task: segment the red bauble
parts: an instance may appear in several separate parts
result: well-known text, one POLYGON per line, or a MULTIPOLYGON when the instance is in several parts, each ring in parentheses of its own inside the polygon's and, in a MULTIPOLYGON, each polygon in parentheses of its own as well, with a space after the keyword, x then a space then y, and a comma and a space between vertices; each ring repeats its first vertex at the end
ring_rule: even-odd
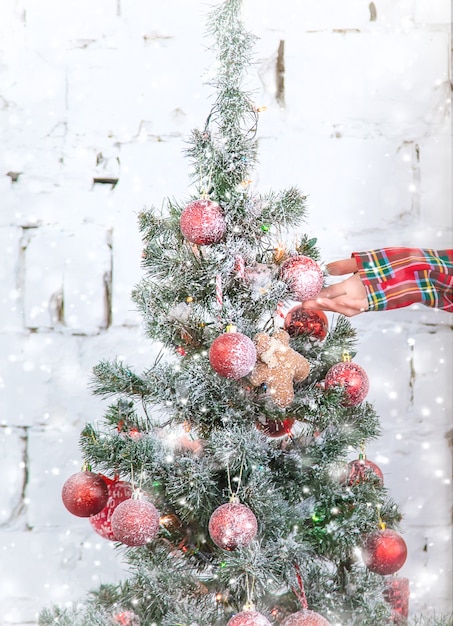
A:
POLYGON ((316 297, 320 291, 323 285, 323 272, 315 261, 309 257, 301 255, 296 255, 287 259, 281 266, 280 271, 282 280, 287 283, 295 299, 301 301, 308 300, 316 297))
POLYGON ((220 206, 216 203, 206 199, 200 199, 192 202, 186 206, 181 215, 180 220, 180 225, 181 231, 185 238, 191 242, 198 245, 207 245, 219 242, 224 236, 226 229, 226 224, 224 216, 220 206))
POLYGON ((276 438, 291 434, 291 429, 295 421, 295 418, 287 418, 279 420, 268 420, 264 418, 256 420, 256 427, 265 434, 269 437, 276 438))
POLYGON ((407 623, 409 610, 410 582, 408 578, 391 577, 393 578, 386 579, 385 585, 384 596, 385 600, 389 603, 392 609, 392 623, 402 625, 407 623))
POLYGON ((284 328, 292 338, 303 334, 307 334, 314 339, 321 341, 325 339, 328 331, 328 322, 326 314, 322 311, 314 310, 304 310, 301 305, 297 305, 288 311, 285 317, 284 324, 284 328))
POLYGON ((396 531, 389 529, 382 529, 371 534, 365 538, 362 550, 362 557, 367 568, 372 572, 383 575, 388 575, 393 574, 403 566, 407 557, 407 546, 403 538, 396 531))
POLYGON ((247 506, 237 502, 231 502, 219 506, 212 514, 209 523, 208 529, 212 540, 217 546, 226 550, 234 550, 239 547, 244 547, 250 544, 257 533, 257 521, 255 515, 247 506))
POLYGON ((363 458, 354 460, 348 463, 345 482, 350 486, 365 482, 374 476, 379 480, 379 486, 383 487, 384 479, 383 474, 380 468, 375 463, 363 458))
POLYGON ((111 517, 111 527, 116 540, 121 542, 129 546, 139 546, 148 543, 154 539, 159 530, 159 520, 160 516, 155 506, 147 500, 142 499, 131 498, 120 503, 115 509, 111 517))
POLYGON ((106 505, 108 498, 108 488, 106 483, 101 475, 88 471, 81 471, 68 478, 64 484, 62 490, 62 499, 64 505, 70 513, 79 517, 87 517, 99 513, 106 505))
POLYGON ((359 404, 363 401, 367 394, 369 389, 369 381, 366 373, 364 369, 358 365, 349 361, 345 361, 332 366, 327 373, 325 379, 325 389, 339 386, 344 388, 345 396, 343 403, 346 406, 354 406, 359 404))
POLYGON ((226 332, 215 339, 210 347, 209 358, 212 368, 221 376, 231 379, 237 380, 245 376, 250 373, 255 365, 257 356, 255 346, 252 340, 244 334, 237 332, 226 332))
POLYGON ((331 626, 329 622, 325 618, 319 614, 313 611, 306 609, 304 609, 289 616, 282 622, 281 626, 331 626))
POLYGON ((111 518, 114 511, 119 504, 127 499, 131 498, 133 490, 131 484, 121 481, 107 479, 108 495, 107 505, 97 514, 90 517, 89 521, 95 531, 106 539, 114 541, 116 540, 111 527, 111 518))
POLYGON ((227 626, 271 626, 271 624, 267 618, 262 614, 252 610, 245 610, 235 615, 228 621, 227 626))
POLYGON ((138 616, 132 611, 125 610, 127 611, 122 611, 113 616, 114 623, 120 626, 140 626, 140 622, 138 616))

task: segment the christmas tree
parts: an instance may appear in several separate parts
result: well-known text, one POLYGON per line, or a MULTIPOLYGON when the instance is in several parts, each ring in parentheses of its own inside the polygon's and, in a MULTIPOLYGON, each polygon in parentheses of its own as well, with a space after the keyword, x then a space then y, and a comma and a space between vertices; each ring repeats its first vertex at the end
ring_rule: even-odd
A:
POLYGON ((257 158, 256 134, 260 110, 242 84, 252 63, 253 38, 240 19, 241 0, 224 0, 210 13, 208 27, 216 57, 215 99, 203 129, 193 131, 186 152, 193 176, 193 193, 182 201, 168 200, 162 210, 147 209, 139 218, 144 243, 143 264, 145 276, 132 295, 142 315, 148 337, 163 346, 158 358, 141 374, 121 361, 103 361, 94 368, 93 393, 112 399, 101 423, 87 425, 80 436, 84 467, 64 484, 62 498, 69 512, 85 518, 106 541, 116 541, 131 575, 119 585, 104 585, 72 609, 44 609, 39 624, 175 626, 358 625, 405 623, 406 605, 397 610, 399 592, 407 600, 407 592, 398 585, 406 579, 387 578, 400 569, 406 559, 406 545, 397 528, 402 515, 385 489, 381 469, 365 457, 366 443, 379 436, 379 419, 366 397, 369 383, 364 369, 354 362, 357 336, 349 322, 340 316, 331 329, 323 312, 304 312, 299 302, 316 296, 325 281, 315 240, 306 234, 293 238, 306 218, 306 197, 295 187, 280 192, 254 193, 250 181, 257 158))

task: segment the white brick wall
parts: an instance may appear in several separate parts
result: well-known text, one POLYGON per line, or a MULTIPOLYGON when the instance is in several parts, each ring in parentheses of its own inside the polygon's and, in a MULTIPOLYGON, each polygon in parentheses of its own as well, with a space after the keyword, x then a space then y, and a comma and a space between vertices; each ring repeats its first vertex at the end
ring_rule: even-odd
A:
MULTIPOLYGON (((188 187, 187 162, 183 157, 184 137, 207 118, 210 89, 201 83, 210 62, 202 29, 207 5, 200 0, 100 0, 96 1, 4 0, 0 4, 0 310, 0 452, 3 468, 0 489, 0 593, 2 626, 33 624, 38 609, 53 602, 69 602, 100 581, 113 581, 122 575, 122 566, 110 543, 98 538, 84 521, 69 515, 59 502, 63 481, 80 467, 78 435, 85 422, 98 419, 106 407, 86 389, 91 369, 101 358, 122 355, 139 369, 149 363, 152 349, 144 339, 129 293, 140 276, 140 240, 135 217, 145 205, 160 205, 164 196, 185 197, 188 187), (118 178, 116 186, 92 183, 95 178, 118 178)), ((261 37, 257 45, 257 74, 251 81, 260 103, 268 106, 260 121, 260 164, 253 184, 263 190, 297 184, 310 196, 309 232, 317 236, 326 262, 376 245, 452 246, 449 42, 450 4, 445 0, 302 0, 245 0, 245 16, 252 30, 261 37), (285 108, 275 103, 275 61, 279 40, 285 40, 285 108)), ((362 315, 354 320, 360 337, 357 361, 366 367, 371 381, 370 395, 382 419, 383 435, 367 452, 384 470, 386 483, 405 513, 404 529, 410 556, 401 573, 411 579, 411 613, 448 610, 451 606, 450 472, 452 343, 451 315, 414 307, 392 313, 362 315)))

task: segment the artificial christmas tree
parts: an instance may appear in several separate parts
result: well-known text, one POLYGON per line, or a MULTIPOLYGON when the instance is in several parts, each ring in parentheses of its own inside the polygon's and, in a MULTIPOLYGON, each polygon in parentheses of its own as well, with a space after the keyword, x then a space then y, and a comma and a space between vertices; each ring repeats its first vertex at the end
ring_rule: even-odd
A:
MULTIPOLYGON (((315 297, 324 280, 315 241, 303 234, 294 245, 283 244, 285 232, 290 240, 305 218, 306 198, 295 188, 263 195, 252 192, 249 179, 256 160, 256 137, 259 108, 241 87, 246 70, 250 67, 253 39, 240 20, 241 0, 223 0, 211 14, 208 26, 216 49, 215 101, 203 130, 193 132, 187 153, 193 167, 195 193, 179 205, 169 200, 161 215, 152 209, 139 215, 144 244, 144 278, 132 295, 142 314, 148 336, 164 344, 165 352, 141 375, 120 361, 102 362, 94 370, 93 390, 97 395, 115 398, 100 425, 86 425, 80 440, 84 461, 109 480, 124 482, 131 490, 98 513, 107 524, 105 538, 121 541, 131 576, 121 584, 102 587, 73 610, 43 610, 39 624, 108 625, 119 623, 167 626, 330 624, 372 626, 391 622, 391 608, 385 598, 386 578, 366 567, 360 553, 385 523, 390 533, 402 515, 379 480, 344 480, 348 454, 379 434, 379 420, 372 406, 365 401, 368 385, 365 370, 350 360, 355 348, 355 334, 348 321, 340 317, 328 333, 293 333, 283 330, 285 315, 298 299, 315 297), (164 436, 177 430, 182 433, 176 446, 164 436)), ((405 561, 399 551, 397 566, 405 561)))

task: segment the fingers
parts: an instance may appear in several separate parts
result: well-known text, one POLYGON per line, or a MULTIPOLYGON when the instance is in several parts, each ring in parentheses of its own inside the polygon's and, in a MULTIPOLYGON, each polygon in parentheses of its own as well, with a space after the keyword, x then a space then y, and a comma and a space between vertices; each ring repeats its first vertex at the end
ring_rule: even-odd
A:
POLYGON ((358 269, 356 260, 353 258, 348 258, 346 259, 340 260, 327 264, 326 268, 329 274, 333 276, 348 274, 357 272, 358 269))
POLYGON ((346 295, 347 291, 345 284, 345 281, 339 283, 333 284, 329 286, 322 289, 321 290, 318 295, 318 298, 334 298, 346 295))
POLYGON ((341 297, 335 298, 327 298, 319 297, 315 299, 302 302, 302 307, 307 310, 320 310, 334 312, 350 317, 357 315, 368 310, 368 303, 366 298, 354 300, 355 299, 341 297))

